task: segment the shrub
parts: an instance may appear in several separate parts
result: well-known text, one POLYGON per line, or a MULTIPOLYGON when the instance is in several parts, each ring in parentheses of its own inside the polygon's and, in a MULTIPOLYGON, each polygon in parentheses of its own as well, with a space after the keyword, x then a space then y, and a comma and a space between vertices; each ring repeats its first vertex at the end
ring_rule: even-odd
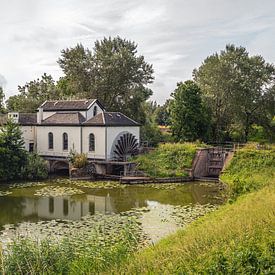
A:
POLYGON ((27 161, 25 165, 22 169, 21 176, 24 179, 34 180, 37 179, 43 179, 47 178, 48 174, 47 164, 46 163, 43 158, 42 158, 38 155, 34 153, 31 153, 27 155, 27 161))
POLYGON ((81 168, 85 167, 88 163, 88 159, 87 154, 83 153, 78 153, 74 151, 71 151, 69 155, 69 161, 73 166, 73 167, 77 168, 81 168))
POLYGON ((159 145, 156 149, 144 155, 140 155, 133 160, 139 164, 139 169, 146 172, 150 176, 162 177, 177 176, 186 176, 187 172, 184 170, 192 167, 192 162, 198 148, 207 146, 205 144, 197 143, 168 143, 159 145))

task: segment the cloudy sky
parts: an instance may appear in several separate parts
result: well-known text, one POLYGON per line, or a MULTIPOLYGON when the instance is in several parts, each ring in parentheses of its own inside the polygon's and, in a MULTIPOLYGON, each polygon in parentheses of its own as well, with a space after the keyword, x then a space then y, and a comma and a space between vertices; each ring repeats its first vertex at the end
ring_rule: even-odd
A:
POLYGON ((39 77, 45 72, 57 79, 63 74, 56 63, 62 49, 81 43, 92 49, 95 40, 101 39, 105 36, 119 36, 133 40, 138 44, 138 52, 144 55, 146 61, 153 64, 155 72, 155 82, 151 87, 154 92, 153 99, 162 104, 174 89, 177 82, 191 78, 192 70, 200 65, 204 58, 211 54, 224 48, 227 43, 245 46, 251 54, 261 54, 269 62, 275 62, 275 0, 146 0, 23 0, 0 0, 0 85, 4 86, 6 97, 17 93, 17 86, 39 77))

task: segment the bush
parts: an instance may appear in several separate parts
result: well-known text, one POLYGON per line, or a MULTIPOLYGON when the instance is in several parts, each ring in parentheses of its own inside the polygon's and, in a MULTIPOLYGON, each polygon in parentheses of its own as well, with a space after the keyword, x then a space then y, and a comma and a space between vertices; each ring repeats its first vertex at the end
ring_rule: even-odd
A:
POLYGON ((88 163, 88 159, 87 154, 83 153, 78 153, 74 151, 71 151, 69 157, 69 161, 73 166, 73 167, 77 168, 81 168, 85 167, 88 163))
POLYGON ((22 168, 21 177, 24 179, 34 180, 39 179, 46 179, 48 175, 48 171, 46 161, 38 155, 35 153, 31 153, 27 155, 27 161, 24 167, 22 168))
POLYGON ((187 172, 184 170, 192 167, 192 162, 198 148, 207 146, 205 144, 195 143, 168 143, 160 145, 154 150, 146 154, 137 156, 134 161, 139 164, 139 169, 147 173, 148 175, 158 177, 183 176, 187 176, 187 172))

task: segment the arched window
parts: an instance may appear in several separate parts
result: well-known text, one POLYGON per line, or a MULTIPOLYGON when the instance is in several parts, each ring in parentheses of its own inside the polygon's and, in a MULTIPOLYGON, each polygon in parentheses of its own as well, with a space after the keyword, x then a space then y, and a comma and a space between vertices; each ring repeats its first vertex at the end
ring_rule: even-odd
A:
POLYGON ((53 133, 51 132, 49 132, 48 135, 48 149, 53 149, 54 145, 53 137, 53 133))
POLYGON ((50 213, 54 213, 54 199, 55 198, 51 197, 49 199, 49 211, 50 213))
POLYGON ((68 150, 68 134, 67 133, 63 133, 63 150, 68 150))
POLYGON ((68 199, 63 199, 63 212, 64 216, 67 216, 69 212, 69 203, 68 199))
POLYGON ((95 138, 94 134, 91 133, 89 136, 89 151, 93 152, 94 150, 95 152, 95 138))
POLYGON ((97 114, 97 106, 94 106, 93 112, 93 116, 96 116, 97 114))

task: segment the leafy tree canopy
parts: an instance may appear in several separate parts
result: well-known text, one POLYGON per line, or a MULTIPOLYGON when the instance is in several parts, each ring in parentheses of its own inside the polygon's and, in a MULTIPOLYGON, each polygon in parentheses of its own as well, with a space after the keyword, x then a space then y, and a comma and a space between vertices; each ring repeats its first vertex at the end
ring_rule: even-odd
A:
POLYGON ((170 103, 171 125, 172 133, 176 141, 194 141, 198 139, 205 140, 207 139, 208 131, 208 123, 205 109, 202 103, 201 94, 200 89, 197 84, 190 80, 183 82, 177 84, 177 88, 175 90, 172 94, 172 99, 170 103))
POLYGON ((19 94, 14 96, 9 97, 7 101, 7 107, 9 111, 33 112, 46 100, 62 99, 62 94, 61 89, 58 89, 54 80, 51 75, 44 73, 41 78, 27 83, 23 86, 18 86, 19 94))
POLYGON ((85 48, 80 44, 73 48, 69 48, 62 51, 61 57, 58 62, 65 75, 64 80, 66 80, 66 89, 77 98, 97 98, 103 103, 107 110, 114 111, 122 111, 128 115, 142 122, 144 121, 144 114, 139 114, 142 108, 142 104, 152 95, 152 91, 145 86, 153 82, 153 70, 152 65, 146 63, 143 56, 137 54, 137 44, 131 41, 117 37, 113 38, 109 37, 100 41, 96 41, 93 50, 85 48))
POLYGON ((18 125, 9 120, 5 126, 1 128, 0 133, 0 179, 9 180, 20 178, 22 169, 26 163, 27 159, 27 153, 24 149, 24 143, 21 131, 18 125))
POLYGON ((198 84, 202 91, 204 100, 212 112, 213 139, 218 140, 223 140, 229 137, 231 132, 239 128, 242 139, 246 141, 253 124, 258 124, 268 128, 275 112, 274 103, 274 89, 275 69, 274 65, 267 63, 261 55, 250 56, 245 48, 232 45, 227 45, 225 49, 218 54, 218 52, 206 58, 200 67, 193 72, 194 78, 198 84))

